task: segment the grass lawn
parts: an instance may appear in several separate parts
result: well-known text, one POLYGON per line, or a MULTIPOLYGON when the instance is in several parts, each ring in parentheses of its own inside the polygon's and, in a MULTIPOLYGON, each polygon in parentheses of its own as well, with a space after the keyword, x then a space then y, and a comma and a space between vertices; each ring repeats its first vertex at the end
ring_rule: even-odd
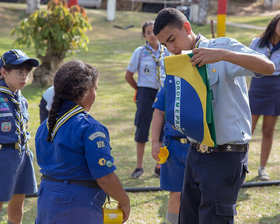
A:
MULTIPOLYGON (((116 172, 125 187, 146 187, 159 186, 159 179, 153 176, 154 162, 150 155, 151 143, 147 143, 146 152, 144 157, 145 175, 137 181, 129 178, 136 165, 136 152, 134 138, 135 128, 133 124, 136 106, 133 102, 134 90, 126 83, 124 76, 128 62, 134 49, 145 42, 141 37, 141 25, 144 21, 154 19, 156 15, 152 13, 124 12, 117 12, 115 22, 106 22, 106 11, 100 10, 86 10, 93 29, 88 35, 90 39, 89 52, 80 51, 73 56, 69 56, 64 60, 77 59, 83 60, 98 68, 101 74, 97 99, 91 111, 92 115, 110 130, 112 153, 118 168, 116 172), (126 30, 116 29, 113 25, 125 26, 134 24, 134 27, 126 30)), ((236 218, 236 224, 280 224, 280 187, 276 186, 266 187, 242 188, 238 201, 238 214, 236 218)), ((167 206, 168 192, 151 192, 129 193, 131 201, 131 216, 127 223, 136 224, 145 223, 150 224, 163 223, 167 206)), ((18 24, 19 20, 26 17, 24 4, 0 3, 0 53, 12 48, 12 43, 15 37, 9 35, 10 30, 18 24)), ((33 137, 30 143, 31 148, 34 153, 34 137, 39 124, 39 104, 44 88, 28 85, 23 91, 23 95, 28 99, 30 116, 29 131, 33 137)), ((256 177, 260 154, 261 132, 261 120, 260 120, 250 146, 249 161, 249 172, 246 181, 257 181, 256 177)), ((280 145, 278 139, 280 134, 279 123, 277 123, 272 150, 267 167, 272 180, 280 180, 280 145)), ((227 36, 233 37, 249 46, 250 40, 261 33, 257 30, 241 29, 227 26, 227 36)), ((228 16, 227 19, 232 22, 266 26, 271 17, 232 17, 228 16)), ((27 198, 25 206, 24 224, 33 224, 36 216, 36 198, 27 198)), ((193 30, 209 38, 211 34, 210 24, 204 27, 193 25, 193 30)), ((0 224, 7 222, 6 203, 0 217, 0 224)), ((38 184, 40 181, 39 168, 35 159, 34 163, 38 184)), ((35 56, 34 49, 22 48, 31 56, 35 56)))

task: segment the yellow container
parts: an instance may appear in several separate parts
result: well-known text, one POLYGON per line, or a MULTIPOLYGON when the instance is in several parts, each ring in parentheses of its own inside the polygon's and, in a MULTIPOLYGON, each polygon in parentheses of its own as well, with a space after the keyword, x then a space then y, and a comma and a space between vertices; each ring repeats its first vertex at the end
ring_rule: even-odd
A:
POLYGON ((162 164, 166 162, 169 155, 169 152, 166 146, 162 147, 160 147, 160 152, 158 154, 158 158, 161 160, 157 162, 161 164, 162 164))
POLYGON ((103 218, 104 224, 122 224, 123 218, 123 212, 118 206, 118 202, 116 201, 107 201, 103 206, 103 218), (113 208, 107 206, 111 203, 116 203, 117 205, 117 207, 113 207, 113 208))

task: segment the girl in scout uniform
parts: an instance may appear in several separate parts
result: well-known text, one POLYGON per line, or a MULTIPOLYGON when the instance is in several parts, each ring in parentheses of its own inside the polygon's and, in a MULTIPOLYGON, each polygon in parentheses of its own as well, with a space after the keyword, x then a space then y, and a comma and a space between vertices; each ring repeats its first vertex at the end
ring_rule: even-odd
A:
POLYGON ((26 130, 28 120, 27 101, 21 94, 21 90, 23 89, 27 82, 29 74, 33 67, 37 67, 39 64, 38 60, 29 57, 23 52, 20 50, 14 49, 6 52, 2 55, 0 62, 1 73, 0 86, 0 213, 2 208, 3 202, 8 202, 8 206, 7 210, 8 216, 8 223, 21 223, 22 218, 25 195, 34 194, 37 190, 35 176, 32 162, 33 158, 31 151, 29 149, 27 142, 30 138, 29 134, 26 130))
POLYGON ((103 223, 102 206, 105 203, 106 193, 115 199, 119 202, 119 206, 123 211, 123 219, 124 223, 128 219, 130 208, 129 199, 114 171, 116 168, 114 164, 114 160, 111 154, 110 140, 107 128, 97 121, 88 113, 95 100, 98 83, 98 74, 97 70, 88 64, 76 60, 65 63, 57 72, 54 79, 54 97, 49 116, 40 126, 37 131, 35 140, 37 157, 38 163, 41 169, 42 177, 42 181, 39 188, 37 206, 37 215, 35 223, 39 224, 50 223, 54 223, 67 224, 72 223, 95 224, 103 223))
POLYGON ((262 139, 260 161, 260 165, 258 171, 258 178, 263 181, 269 180, 269 176, 265 169, 269 156, 271 150, 273 139, 273 135, 278 116, 280 115, 280 97, 279 93, 280 89, 280 13, 271 20, 266 29, 264 33, 259 38, 255 38, 250 45, 250 47, 258 52, 265 54, 275 65, 275 72, 270 76, 265 76, 256 78, 252 78, 250 87, 249 91, 249 95, 250 107, 252 115, 252 134, 254 131, 257 123, 261 115, 263 115, 262 134, 262 139))
MULTIPOLYGON (((163 57, 170 55, 167 49, 159 43, 153 32, 153 27, 154 21, 148 21, 143 24, 142 29, 142 34, 146 41, 145 45, 137 48, 133 53, 125 75, 126 80, 136 91, 136 101, 137 109, 134 122, 136 127, 135 137, 137 152, 137 166, 132 175, 133 178, 138 178, 144 173, 143 166, 143 157, 145 146, 145 144, 148 140, 150 124, 151 124, 153 110, 152 105, 155 99, 158 90, 163 83, 165 76, 163 71, 162 73, 163 65, 163 57), (133 76, 137 71, 138 75, 137 83, 133 76)), ((155 169, 155 173, 159 175, 159 164, 155 169)))

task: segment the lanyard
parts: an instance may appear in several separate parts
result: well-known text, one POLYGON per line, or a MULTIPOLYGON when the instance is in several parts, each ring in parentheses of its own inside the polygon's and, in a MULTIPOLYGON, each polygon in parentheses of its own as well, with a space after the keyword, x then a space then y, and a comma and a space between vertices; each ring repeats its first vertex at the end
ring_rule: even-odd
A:
POLYGON ((156 69, 157 73, 156 72, 157 80, 160 84, 161 86, 160 75, 160 61, 163 55, 164 49, 163 45, 162 47, 161 45, 160 51, 159 55, 160 54, 158 59, 156 58, 152 51, 148 48, 147 44, 145 44, 145 46, 147 50, 150 54, 155 62, 157 67, 156 69))

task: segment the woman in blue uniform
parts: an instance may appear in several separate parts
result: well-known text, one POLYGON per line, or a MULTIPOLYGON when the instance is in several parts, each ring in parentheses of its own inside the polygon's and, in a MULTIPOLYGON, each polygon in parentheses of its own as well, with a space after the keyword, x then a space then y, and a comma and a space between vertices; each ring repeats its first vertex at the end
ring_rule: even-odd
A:
MULTIPOLYGON (((153 32, 153 27, 154 21, 148 21, 143 24, 142 29, 142 34, 146 41, 145 45, 138 48, 134 51, 127 69, 125 77, 126 81, 136 90, 136 101, 137 109, 134 122, 136 127, 135 137, 137 152, 137 166, 132 175, 133 178, 138 178, 143 175, 144 171, 143 166, 143 157, 145 148, 145 144, 148 140, 149 132, 153 111, 152 105, 154 101, 159 88, 162 85, 165 78, 165 74, 163 68, 164 63, 163 58, 169 55, 169 53, 167 49, 159 43, 153 32), (138 75, 137 83, 133 76, 137 71, 138 75)), ((155 168, 155 173, 159 176, 159 163, 155 168)), ((163 132, 160 139, 162 141, 163 132)))
POLYGON ((254 131, 257 123, 260 116, 263 115, 262 134, 262 139, 260 161, 260 165, 258 171, 258 175, 259 179, 265 181, 269 180, 269 176, 265 169, 269 156, 271 150, 273 139, 273 135, 277 119, 280 114, 280 44, 280 13, 271 20, 266 29, 264 33, 258 38, 253 39, 250 47, 258 52, 265 54, 275 65, 275 72, 270 76, 265 76, 258 78, 253 77, 251 83, 249 91, 249 95, 250 105, 252 116, 252 134, 254 131))
POLYGON ((33 157, 32 153, 29 149, 27 142, 30 138, 30 136, 26 129, 29 118, 27 109, 28 107, 27 100, 21 95, 21 91, 26 84, 31 70, 39 65, 38 60, 28 57, 23 51, 16 49, 5 52, 2 56, 0 62, 1 74, 2 76, 0 80, 0 213, 1 211, 3 202, 8 202, 8 206, 7 210, 8 216, 8 223, 21 223, 23 214, 23 210, 25 195, 36 194, 37 188, 33 166, 33 157))
POLYGON ((117 176, 114 172, 116 168, 114 164, 114 160, 110 153, 111 149, 109 135, 107 128, 93 118, 89 113, 91 107, 95 100, 98 83, 98 74, 97 70, 88 64, 76 60, 65 63, 57 72, 54 79, 54 90, 55 92, 51 109, 48 118, 40 126, 37 131, 35 140, 38 163, 41 169, 42 177, 42 181, 40 185, 38 195, 36 224, 53 223, 67 224, 72 223, 95 224, 103 223, 102 206, 105 201, 106 194, 117 200, 121 209, 123 210, 123 219, 124 223, 128 219, 130 208, 129 199, 122 186, 117 176))

